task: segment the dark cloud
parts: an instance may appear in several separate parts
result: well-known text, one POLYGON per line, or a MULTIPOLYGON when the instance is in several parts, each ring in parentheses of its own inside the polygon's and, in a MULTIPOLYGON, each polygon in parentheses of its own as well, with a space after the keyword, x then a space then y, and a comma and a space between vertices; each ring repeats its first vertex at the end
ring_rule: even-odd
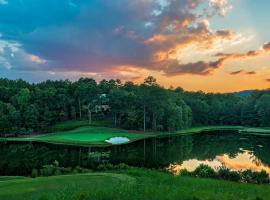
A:
POLYGON ((191 74, 202 75, 206 75, 210 74, 213 70, 218 68, 222 66, 224 61, 226 61, 222 58, 216 61, 210 62, 198 61, 198 62, 183 64, 179 63, 177 60, 173 60, 167 61, 161 65, 166 69, 162 70, 164 71, 166 75, 172 76, 182 74, 191 74))
POLYGON ((234 71, 229 74, 233 75, 237 75, 242 73, 244 71, 242 70, 237 70, 239 71, 234 71))
POLYGON ((246 73, 246 74, 251 75, 255 75, 257 73, 254 71, 249 71, 247 72, 246 73))
MULTIPOLYGON (((81 73, 94 72, 103 73, 107 71, 115 73, 119 71, 113 69, 119 66, 131 66, 139 68, 162 71, 166 74, 171 75, 190 73, 203 75, 211 73, 215 69, 220 68, 227 59, 245 56, 255 56, 256 52, 250 52, 245 55, 239 54, 219 54, 215 60, 209 62, 201 61, 184 64, 174 59, 168 58, 171 53, 176 51, 179 46, 184 47, 194 43, 208 49, 217 39, 224 40, 231 40, 235 33, 229 30, 210 30, 209 23, 206 19, 211 15, 224 13, 228 8, 228 4, 226 0, 221 3, 215 0, 209 5, 208 0, 174 0, 170 1, 144 0, 138 0, 134 1, 126 0, 109 1, 105 0, 29 0, 25 1, 13 0, 4 5, 0 5, 0 31, 1 35, 0 39, 6 43, 0 56, 7 67, 13 70, 68 72, 76 71, 81 73), (155 55, 160 52, 168 56, 158 60, 154 59, 155 55), (18 44, 16 48, 11 47, 13 43, 18 44), (208 5, 204 10, 200 7, 204 5, 208 5)), ((268 49, 266 44, 263 49, 268 49)))
POLYGON ((239 70, 235 71, 229 73, 232 75, 236 75, 240 74, 253 75, 257 73, 254 71, 247 71, 247 72, 244 70, 239 70))
POLYGON ((228 39, 232 39, 232 38, 234 34, 232 31, 228 30, 219 30, 217 31, 216 32, 217 36, 221 36, 223 38, 228 39))
POLYGON ((267 42, 269 43, 265 43, 263 46, 263 49, 266 51, 270 51, 270 42, 267 42))
POLYGON ((270 77, 269 79, 265 79, 265 81, 270 82, 270 77))

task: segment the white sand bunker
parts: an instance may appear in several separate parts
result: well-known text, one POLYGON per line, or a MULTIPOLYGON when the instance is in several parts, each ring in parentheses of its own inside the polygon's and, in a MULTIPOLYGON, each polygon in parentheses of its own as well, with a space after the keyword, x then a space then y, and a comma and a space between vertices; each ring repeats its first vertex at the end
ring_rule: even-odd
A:
POLYGON ((113 137, 107 140, 104 140, 107 142, 111 144, 121 144, 131 141, 126 137, 113 137))

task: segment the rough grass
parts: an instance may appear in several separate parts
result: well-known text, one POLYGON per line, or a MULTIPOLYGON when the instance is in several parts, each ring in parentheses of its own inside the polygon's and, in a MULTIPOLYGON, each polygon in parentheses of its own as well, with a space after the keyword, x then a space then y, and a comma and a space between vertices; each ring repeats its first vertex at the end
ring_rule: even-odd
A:
POLYGON ((63 132, 58 132, 44 135, 40 135, 31 137, 23 138, 8 138, 9 141, 29 141, 42 142, 58 144, 82 145, 105 146, 109 146, 110 144, 104 141, 112 137, 125 137, 129 138, 131 142, 142 139, 152 137, 156 135, 139 132, 133 131, 135 132, 118 129, 102 127, 97 127, 85 126, 83 127, 72 130, 63 132))
POLYGON ((177 199, 186 200, 190 199, 211 200, 239 200, 243 199, 248 200, 263 199, 267 200, 270 196, 270 185, 258 185, 237 183, 219 180, 204 179, 188 177, 177 177, 167 173, 154 170, 131 168, 133 169, 124 170, 108 173, 96 173, 86 174, 36 178, 34 179, 29 178, 18 180, 12 180, 0 182, 0 199, 19 200, 23 199, 32 200, 36 199, 43 200, 49 199, 58 200, 103 200, 107 199, 130 200, 173 200, 177 199))
POLYGON ((67 121, 59 123, 58 123, 52 127, 52 132, 68 131, 71 130, 84 126, 88 125, 88 122, 85 120, 80 121, 78 120, 74 120, 70 121, 67 121))

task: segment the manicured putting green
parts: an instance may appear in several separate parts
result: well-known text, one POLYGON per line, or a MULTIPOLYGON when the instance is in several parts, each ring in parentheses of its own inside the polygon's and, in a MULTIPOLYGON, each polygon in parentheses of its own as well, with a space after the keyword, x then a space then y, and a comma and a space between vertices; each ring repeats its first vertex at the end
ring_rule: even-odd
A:
POLYGON ((138 132, 126 131, 124 130, 111 128, 101 127, 94 127, 86 126, 84 127, 78 128, 70 131, 55 133, 24 138, 8 138, 9 141, 30 141, 43 142, 61 144, 85 145, 112 145, 104 141, 114 137, 125 137, 129 139, 130 140, 129 142, 146 138, 152 137, 156 136, 153 134, 138 132))

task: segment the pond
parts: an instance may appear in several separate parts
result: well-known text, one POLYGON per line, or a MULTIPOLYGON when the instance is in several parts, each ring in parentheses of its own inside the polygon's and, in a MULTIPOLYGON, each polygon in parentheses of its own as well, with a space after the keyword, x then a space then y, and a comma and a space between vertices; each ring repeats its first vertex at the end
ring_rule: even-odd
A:
POLYGON ((259 172, 262 168, 270 174, 270 137, 266 137, 250 135, 245 135, 232 131, 214 131, 185 136, 174 136, 163 138, 154 138, 138 141, 133 143, 102 148, 92 147, 79 147, 38 143, 0 143, 0 175, 22 175, 29 174, 33 168, 39 168, 46 164, 51 164, 55 160, 59 161, 60 165, 64 167, 73 167, 78 165, 89 168, 94 168, 101 163, 111 163, 115 164, 124 163, 134 166, 153 168, 165 168, 176 174, 182 169, 194 170, 201 163, 206 164, 215 168, 222 166, 235 170, 251 169, 259 172))
POLYGON ((206 164, 214 168, 217 168, 223 166, 233 170, 241 170, 250 169, 256 171, 266 170, 270 175, 270 137, 266 137, 251 135, 243 135, 233 131, 217 131, 213 132, 206 132, 198 134, 186 136, 180 136, 146 140, 145 143, 142 141, 121 147, 118 151, 111 155, 114 162, 124 162, 135 165, 139 165, 149 167, 163 167, 176 174, 182 169, 185 168, 190 171, 192 171, 201 164, 206 164))

